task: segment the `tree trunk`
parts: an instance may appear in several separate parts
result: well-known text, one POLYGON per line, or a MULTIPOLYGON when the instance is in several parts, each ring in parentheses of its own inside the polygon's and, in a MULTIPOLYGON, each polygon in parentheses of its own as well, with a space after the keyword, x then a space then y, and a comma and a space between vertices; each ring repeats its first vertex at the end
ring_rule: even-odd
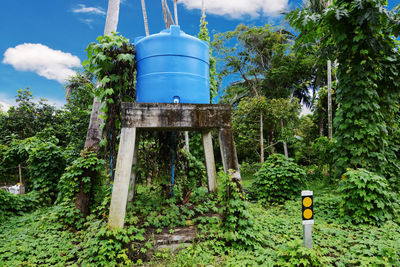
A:
POLYGON ((204 0, 202 0, 202 15, 203 19, 205 16, 205 7, 204 0))
MULTIPOLYGON (((99 146, 102 136, 102 131, 99 126, 105 121, 100 117, 100 111, 101 103, 97 97, 95 97, 93 103, 91 115, 88 129, 84 149, 84 155, 88 152, 93 152, 98 153, 101 146, 99 146)), ((104 35, 109 35, 113 32, 116 32, 118 23, 119 11, 120 0, 109 0, 106 20, 104 32, 104 35)), ((82 181, 80 181, 79 191, 76 196, 75 206, 84 216, 88 215, 89 210, 90 194, 90 190, 85 190, 85 183, 82 181)), ((91 173, 91 182, 93 182, 95 178, 96 174, 91 173)))
MULTIPOLYGON (((328 108, 328 138, 331 139, 332 139, 333 134, 331 133, 333 132, 332 128, 332 98, 331 94, 332 88, 331 69, 331 60, 328 60, 327 63, 327 71, 328 91, 328 104, 327 102, 328 108)), ((328 2, 322 1, 321 1, 325 8, 327 8, 333 2, 330 0, 326 1, 328 2)))
POLYGON ((264 114, 260 113, 260 162, 263 163, 264 163, 264 141, 263 130, 264 132, 263 127, 264 129, 263 124, 263 115, 264 114))
POLYGON ((324 135, 324 122, 323 124, 324 113, 322 109, 322 107, 318 110, 319 124, 319 133, 320 137, 323 137, 324 135))
POLYGON ((175 21, 175 25, 179 25, 178 20, 177 5, 177 0, 174 0, 174 11, 175 21))
POLYGON ((145 4, 145 0, 141 0, 142 10, 144 23, 146 36, 149 36, 149 33, 148 22, 146 8, 145 4))
POLYGON ((331 139, 332 139, 333 134, 332 133, 332 93, 332 88, 331 69, 331 60, 328 60, 327 64, 328 72, 328 78, 327 76, 328 82, 328 138, 331 139))
MULTIPOLYGON (((284 154, 286 158, 289 158, 288 154, 287 143, 285 139, 283 142, 284 150, 284 154)), ((282 118, 280 121, 281 126, 282 130, 281 128, 282 134, 284 131, 284 126, 282 118)))
POLYGON ((273 131, 271 131, 268 133, 269 139, 269 145, 271 148, 271 154, 274 154, 275 152, 273 138, 273 131))

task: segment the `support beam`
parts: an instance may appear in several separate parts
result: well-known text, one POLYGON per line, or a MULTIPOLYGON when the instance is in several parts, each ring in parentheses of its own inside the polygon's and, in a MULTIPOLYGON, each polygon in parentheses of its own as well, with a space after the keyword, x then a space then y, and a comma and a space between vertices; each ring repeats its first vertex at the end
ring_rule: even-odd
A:
POLYGON ((215 192, 217 188, 217 179, 215 163, 214 156, 212 140, 211 131, 205 129, 202 133, 202 138, 204 151, 206 166, 207 175, 208 183, 208 188, 209 192, 215 192))
POLYGON ((136 138, 134 152, 133 156, 132 165, 134 165, 134 167, 131 172, 131 175, 129 187, 128 200, 129 202, 133 201, 135 197, 136 187, 137 166, 138 162, 138 153, 139 137, 139 133, 137 130, 136 134, 136 138))
POLYGON ((231 128, 231 105, 195 104, 191 104, 155 103, 128 103, 124 102, 122 105, 122 127, 127 128, 134 127, 139 129, 156 130, 164 130, 168 131, 175 130, 183 131, 188 130, 199 130, 217 128, 231 128))
POLYGON ((122 128, 121 133, 115 176, 111 201, 109 219, 108 223, 111 228, 123 228, 127 202, 129 185, 130 182, 132 165, 136 140, 136 128, 122 128))
POLYGON ((234 178, 240 180, 241 178, 236 150, 233 138, 232 128, 221 128, 219 131, 219 140, 221 152, 222 162, 223 160, 224 173, 228 173, 229 170, 233 170, 232 178, 234 178))

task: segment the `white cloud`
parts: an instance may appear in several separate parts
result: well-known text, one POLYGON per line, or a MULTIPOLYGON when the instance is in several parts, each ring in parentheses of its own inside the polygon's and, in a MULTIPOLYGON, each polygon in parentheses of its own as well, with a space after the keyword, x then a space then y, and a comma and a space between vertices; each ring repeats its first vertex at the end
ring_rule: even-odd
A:
POLYGON ((10 105, 7 103, 0 100, 0 111, 4 111, 5 112, 9 110, 7 109, 9 109, 11 105, 10 105))
MULTIPOLYGON (((249 15, 253 17, 266 16, 277 16, 281 12, 288 8, 288 0, 204 0, 205 4, 206 13, 210 14, 219 15, 227 15, 233 18, 238 18, 244 15, 249 15)), ((183 4, 186 8, 191 9, 201 9, 202 0, 181 0, 177 3, 183 4)))
POLYGON ((65 101, 67 100, 61 99, 63 100, 59 99, 49 98, 43 97, 47 100, 46 103, 48 104, 56 107, 59 108, 63 107, 67 102, 65 101))
POLYGON ((4 93, 0 93, 0 111, 7 111, 10 107, 15 105, 15 99, 11 98, 10 96, 4 93))
POLYGON ((72 9, 72 12, 77 13, 95 14, 96 15, 104 15, 106 14, 104 10, 102 8, 98 7, 87 7, 86 5, 82 4, 78 4, 78 7, 72 9))
POLYGON ((75 74, 75 72, 72 68, 81 66, 80 60, 77 56, 73 56, 72 54, 63 52, 59 50, 54 50, 44 45, 40 44, 25 43, 12 48, 8 48, 4 54, 3 63, 12 65, 16 70, 23 71, 32 71, 45 78, 58 81, 60 83, 64 83, 68 77, 75 74))
POLYGON ((89 26, 89 28, 91 28, 92 30, 93 26, 92 25, 94 21, 93 19, 80 19, 78 20, 85 24, 89 26))

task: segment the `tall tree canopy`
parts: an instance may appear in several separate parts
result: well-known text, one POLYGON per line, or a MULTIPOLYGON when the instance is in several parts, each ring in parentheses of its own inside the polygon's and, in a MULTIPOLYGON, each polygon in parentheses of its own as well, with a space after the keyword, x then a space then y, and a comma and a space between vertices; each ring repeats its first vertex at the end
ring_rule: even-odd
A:
POLYGON ((335 120, 335 132, 336 144, 334 152, 337 174, 341 175, 347 168, 368 168, 389 178, 398 176, 399 172, 398 161, 395 154, 399 148, 398 143, 394 141, 393 137, 398 137, 398 106, 400 78, 398 74, 400 70, 400 56, 397 44, 393 36, 399 36, 399 17, 397 13, 389 12, 385 7, 388 1, 378 0, 338 0, 322 12, 318 12, 308 9, 297 9, 290 13, 288 17, 292 25, 302 32, 302 38, 298 40, 303 43, 320 41, 322 48, 336 48, 335 52, 339 63, 338 72, 338 84, 336 92, 336 100, 338 104, 338 109, 335 120))

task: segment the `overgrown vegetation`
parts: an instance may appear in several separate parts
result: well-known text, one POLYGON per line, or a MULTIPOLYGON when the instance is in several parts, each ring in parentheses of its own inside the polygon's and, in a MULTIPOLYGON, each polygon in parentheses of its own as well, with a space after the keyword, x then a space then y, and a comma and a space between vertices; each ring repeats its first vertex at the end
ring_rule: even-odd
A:
POLYGON ((263 164, 256 174, 252 189, 252 196, 256 199, 265 204, 270 203, 281 203, 289 199, 297 198, 300 194, 301 188, 304 188, 306 176, 305 171, 292 160, 294 159, 287 158, 283 155, 279 154, 272 154, 263 164))
MULTIPOLYGON (((210 194, 206 188, 207 183, 200 133, 190 133, 189 152, 180 133, 143 132, 138 147, 139 163, 133 167, 137 174, 134 201, 128 203, 124 228, 111 230, 107 224, 121 121, 120 102, 135 100, 135 48, 125 37, 115 34, 100 37, 88 46, 85 70, 70 78, 66 84, 68 104, 61 109, 48 105, 44 99, 35 102, 30 89, 18 90, 17 105, 6 112, 0 112, 0 181, 3 186, 23 182, 27 193, 23 195, 13 195, 0 188, 0 266, 76 265, 83 266, 238 266, 400 266, 400 199, 399 122, 399 43, 394 39, 399 36, 398 13, 384 10, 385 1, 377 0, 353 1, 337 0, 327 8, 318 1, 312 1, 286 15, 289 23, 299 31, 299 37, 282 28, 239 25, 235 30, 217 34, 211 43, 210 68, 211 97, 215 96, 219 85, 227 84, 220 102, 233 104, 233 128, 241 170, 242 180, 221 171, 218 175, 218 193, 210 194), (103 103, 104 132, 101 151, 82 150, 89 119, 90 104, 95 96, 103 103), (313 250, 302 246, 300 190, 314 190, 313 250), (325 62, 328 58, 339 62, 332 73, 340 82, 333 82, 334 138, 327 138, 327 95, 325 62), (175 184, 171 183, 171 154, 175 159, 175 184), (301 105, 310 106, 313 114, 300 116, 301 105)), ((210 43, 206 19, 202 16, 199 37, 210 43)))
POLYGON ((341 215, 347 220, 357 223, 367 223, 380 225, 384 222, 393 218, 394 207, 396 199, 395 195, 391 191, 388 187, 388 183, 385 178, 379 176, 364 169, 353 170, 349 169, 342 177, 340 189, 342 195, 341 210, 341 215))

